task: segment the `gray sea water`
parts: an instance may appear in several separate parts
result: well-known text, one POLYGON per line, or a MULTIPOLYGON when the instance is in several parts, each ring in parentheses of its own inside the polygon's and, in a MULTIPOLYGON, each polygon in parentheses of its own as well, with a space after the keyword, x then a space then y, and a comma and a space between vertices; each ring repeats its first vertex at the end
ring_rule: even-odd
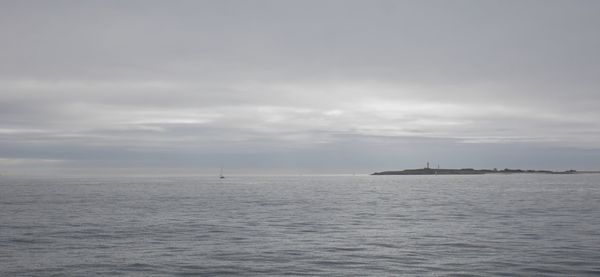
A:
POLYGON ((214 177, 178 178, 28 178, 0 177, 0 276, 183 276, 248 275, 263 276, 293 275, 324 276, 470 276, 571 276, 600 275, 600 175, 523 175, 444 176, 351 176, 235 177, 219 180, 214 177))

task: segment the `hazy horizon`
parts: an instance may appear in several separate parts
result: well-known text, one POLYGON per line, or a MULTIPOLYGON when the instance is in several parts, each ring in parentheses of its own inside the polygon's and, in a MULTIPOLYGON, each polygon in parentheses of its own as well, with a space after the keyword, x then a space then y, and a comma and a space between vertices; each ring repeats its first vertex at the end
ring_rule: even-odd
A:
POLYGON ((446 168, 511 168, 561 170, 600 170, 600 32, 600 2, 590 1, 1 1, 0 8, 0 173, 4 175, 67 175, 216 174, 222 165, 228 174, 348 174, 424 167, 426 162, 446 168))

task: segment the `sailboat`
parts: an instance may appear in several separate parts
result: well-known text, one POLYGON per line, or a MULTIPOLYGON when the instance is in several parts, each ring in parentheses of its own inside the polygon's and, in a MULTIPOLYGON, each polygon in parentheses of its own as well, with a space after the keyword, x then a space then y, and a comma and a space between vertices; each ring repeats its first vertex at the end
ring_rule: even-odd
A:
POLYGON ((225 176, 223 174, 223 168, 221 165, 220 174, 219 178, 221 179, 225 179, 225 176))

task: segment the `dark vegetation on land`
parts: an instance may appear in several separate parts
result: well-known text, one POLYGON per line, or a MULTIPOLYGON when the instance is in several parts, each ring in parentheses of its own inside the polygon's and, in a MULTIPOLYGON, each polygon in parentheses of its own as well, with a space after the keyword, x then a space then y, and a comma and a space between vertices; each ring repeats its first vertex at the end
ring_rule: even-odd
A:
POLYGON ((506 168, 502 170, 494 169, 475 169, 471 168, 453 169, 447 169, 433 168, 425 167, 427 168, 415 169, 409 169, 398 171, 389 171, 377 172, 370 175, 469 175, 492 174, 499 174, 522 173, 552 174, 574 174, 578 172, 575 170, 560 171, 540 170, 533 170, 511 169, 506 168))

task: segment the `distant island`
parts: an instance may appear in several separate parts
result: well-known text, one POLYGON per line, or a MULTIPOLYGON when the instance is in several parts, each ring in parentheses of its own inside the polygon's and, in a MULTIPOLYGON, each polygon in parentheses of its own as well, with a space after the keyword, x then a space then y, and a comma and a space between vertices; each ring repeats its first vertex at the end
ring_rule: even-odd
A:
POLYGON ((579 173, 575 170, 560 171, 540 170, 533 170, 511 169, 506 168, 502 170, 494 169, 476 169, 470 168, 454 169, 432 168, 428 167, 417 169, 407 169, 399 171, 391 171, 375 172, 370 175, 470 175, 493 174, 501 174, 526 173, 549 174, 574 174, 579 173))

